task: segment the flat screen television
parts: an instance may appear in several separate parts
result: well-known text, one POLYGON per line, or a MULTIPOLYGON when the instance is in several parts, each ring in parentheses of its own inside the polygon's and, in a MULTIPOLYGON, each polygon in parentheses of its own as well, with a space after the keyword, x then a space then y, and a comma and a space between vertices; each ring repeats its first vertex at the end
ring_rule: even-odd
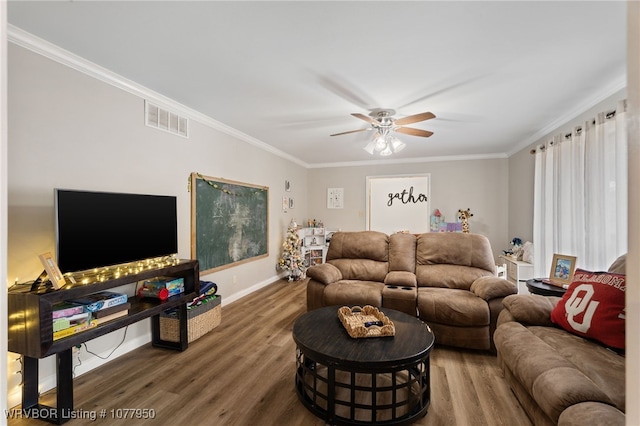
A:
POLYGON ((54 189, 56 248, 56 256, 58 265, 62 273, 79 271, 125 263, 177 253, 177 200, 175 196, 101 192, 60 189, 54 189))

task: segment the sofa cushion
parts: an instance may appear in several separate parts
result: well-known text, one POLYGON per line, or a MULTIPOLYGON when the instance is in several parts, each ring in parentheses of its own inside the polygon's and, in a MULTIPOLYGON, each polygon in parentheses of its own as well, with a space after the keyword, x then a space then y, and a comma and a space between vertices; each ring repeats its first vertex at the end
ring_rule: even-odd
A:
POLYGON ((342 279, 342 275, 339 269, 333 265, 328 263, 316 265, 312 267, 307 269, 306 273, 308 277, 317 281, 324 284, 327 284, 338 281, 342 279))
POLYGON ((457 289, 470 290, 471 285, 475 280, 484 276, 492 276, 493 274, 487 270, 474 267, 449 264, 433 264, 429 265, 416 265, 416 278, 419 287, 435 287, 457 289))
POLYGON ((326 262, 336 267, 341 273, 343 279, 348 280, 357 280, 383 282, 388 272, 388 262, 380 262, 368 259, 333 259, 326 262))
POLYGON ((566 330, 580 336, 594 339, 608 346, 618 349, 625 349, 625 275, 605 272, 593 272, 577 269, 567 291, 551 313, 551 320, 566 330))
MULTIPOLYGON (((597 343, 566 332, 561 329, 553 327, 529 327, 528 330, 539 339, 548 345, 583 374, 588 377, 589 381, 606 394, 611 403, 621 410, 625 411, 625 357, 618 354, 597 343)), ((604 400, 600 402, 608 402, 604 400)))
POLYGON ((553 327, 525 326, 516 322, 502 323, 496 331, 494 337, 501 361, 550 419, 557 422, 560 415, 566 408, 581 402, 594 401, 612 405, 624 404, 624 358, 594 343, 553 327))
POLYGON ((485 236, 478 234, 450 233, 425 233, 418 236, 416 250, 416 265, 431 265, 446 264, 464 266, 482 269, 494 274, 495 272, 495 263, 489 240, 485 236))
POLYGON ((474 327, 488 325, 490 322, 490 314, 488 306, 486 302, 469 291, 456 289, 423 287, 418 289, 418 310, 420 318, 427 323, 433 322, 455 326, 472 326, 474 327))
POLYGON ((608 270, 608 272, 622 274, 626 274, 626 260, 627 254, 622 254, 624 255, 619 256, 611 265, 608 270))
POLYGON ((594 419, 599 426, 625 426, 625 414, 614 407, 605 404, 593 402, 584 402, 572 406, 563 411, 558 420, 558 426, 582 426, 594 423, 594 419))
POLYGON ((389 271, 404 271, 414 273, 416 264, 416 236, 412 234, 402 233, 397 233, 389 236, 389 271))
POLYGON ((390 271, 385 278, 384 283, 388 286, 411 287, 416 287, 416 277, 414 273, 405 271, 390 271))
POLYGON ((388 262, 389 248, 389 237, 384 233, 373 231, 362 231, 360 232, 338 232, 333 234, 326 256, 327 261, 334 259, 367 259, 382 262, 388 262))
POLYGON ((512 316, 512 320, 520 322, 527 325, 553 326, 551 319, 551 312, 561 298, 552 296, 548 297, 537 295, 509 295, 503 300, 503 304, 506 309, 512 316))
POLYGON ((490 275, 492 276, 484 276, 477 279, 472 283, 470 290, 477 296, 487 301, 498 298, 504 297, 518 293, 517 292, 517 288, 515 284, 505 279, 490 275))
POLYGON ((370 305, 376 307, 382 307, 382 292, 385 285, 379 282, 352 280, 343 280, 338 282, 326 285, 324 293, 324 306, 341 305, 356 306, 361 306, 370 305))

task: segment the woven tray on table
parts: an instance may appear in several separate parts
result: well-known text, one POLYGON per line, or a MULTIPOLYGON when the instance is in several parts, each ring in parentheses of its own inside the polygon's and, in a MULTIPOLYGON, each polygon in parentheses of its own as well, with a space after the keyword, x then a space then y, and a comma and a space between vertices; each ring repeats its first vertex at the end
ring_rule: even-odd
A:
POLYGON ((338 309, 338 317, 348 333, 353 338, 382 337, 395 335, 395 327, 392 321, 377 308, 366 304, 364 307, 355 306, 351 308, 344 306, 338 309))
MULTIPOLYGON (((217 327, 221 322, 221 297, 217 296, 214 300, 194 307, 187 311, 187 320, 188 342, 190 343, 217 327)), ((172 342, 178 342, 180 334, 179 327, 179 319, 173 315, 162 313, 160 316, 160 339, 172 342)))

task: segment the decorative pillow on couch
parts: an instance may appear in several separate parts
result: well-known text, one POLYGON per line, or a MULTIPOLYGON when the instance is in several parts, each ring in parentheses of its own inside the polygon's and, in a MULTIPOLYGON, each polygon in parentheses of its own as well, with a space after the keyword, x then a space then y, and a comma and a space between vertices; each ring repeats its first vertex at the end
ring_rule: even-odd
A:
POLYGON ((551 320, 566 330, 574 334, 596 340, 612 348, 625 349, 625 275, 606 272, 590 272, 578 268, 568 289, 551 313, 551 320))

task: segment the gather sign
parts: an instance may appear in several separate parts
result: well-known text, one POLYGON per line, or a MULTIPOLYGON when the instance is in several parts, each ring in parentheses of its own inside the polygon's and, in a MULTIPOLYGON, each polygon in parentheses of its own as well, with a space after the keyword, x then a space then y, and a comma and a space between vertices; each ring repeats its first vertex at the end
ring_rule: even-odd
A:
POLYGON ((420 233, 429 232, 430 228, 429 218, 430 214, 430 174, 414 175, 372 176, 367 178, 367 229, 383 232, 389 234, 400 232, 420 233))
POLYGON ((420 193, 416 196, 413 195, 414 190, 414 186, 411 186, 408 191, 405 188, 402 192, 392 193, 388 194, 389 199, 387 204, 390 208, 393 204, 394 199, 399 201, 404 204, 413 203, 428 202, 428 197, 425 193, 420 193))

